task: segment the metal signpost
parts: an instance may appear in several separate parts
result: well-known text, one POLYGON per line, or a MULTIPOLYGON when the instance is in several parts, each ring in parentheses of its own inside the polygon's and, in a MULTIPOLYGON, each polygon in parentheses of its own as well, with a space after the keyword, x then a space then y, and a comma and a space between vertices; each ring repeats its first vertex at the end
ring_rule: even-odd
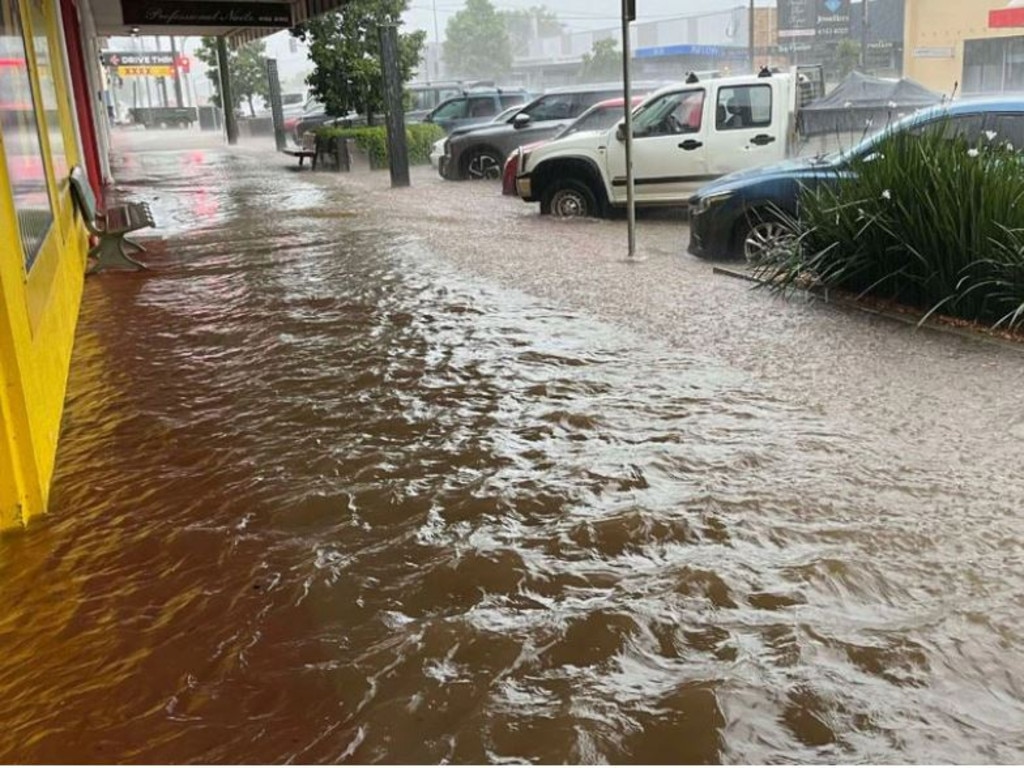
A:
POLYGON ((628 223, 628 259, 634 259, 636 254, 636 227, 633 164, 632 90, 631 85, 631 53, 629 31, 629 25, 635 18, 635 0, 622 0, 623 84, 624 106, 624 125, 625 135, 624 139, 626 174, 627 217, 628 223))

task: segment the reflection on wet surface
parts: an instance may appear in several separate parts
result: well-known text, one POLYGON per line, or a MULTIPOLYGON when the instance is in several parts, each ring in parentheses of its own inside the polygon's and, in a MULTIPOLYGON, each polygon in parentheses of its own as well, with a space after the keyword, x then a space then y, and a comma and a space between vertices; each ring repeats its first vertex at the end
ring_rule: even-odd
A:
POLYGON ((649 263, 622 266, 608 241, 621 235, 622 222, 562 226, 464 185, 440 184, 421 173, 415 189, 393 194, 382 181, 293 173, 254 151, 132 154, 119 173, 126 188, 149 188, 166 241, 153 247, 155 271, 89 279, 77 342, 51 514, 28 533, 0 542, 1 755, 9 762, 915 762, 1020 762, 1024 757, 1024 664, 1021 660, 1022 589, 1021 356, 1003 348, 925 334, 816 306, 779 304, 680 255, 684 225, 668 216, 648 222, 649 263))

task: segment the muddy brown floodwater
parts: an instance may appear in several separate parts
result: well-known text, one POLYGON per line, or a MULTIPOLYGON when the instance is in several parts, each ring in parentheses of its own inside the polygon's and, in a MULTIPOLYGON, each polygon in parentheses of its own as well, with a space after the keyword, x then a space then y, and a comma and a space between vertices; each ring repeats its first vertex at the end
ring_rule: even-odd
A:
POLYGON ((119 135, 118 186, 151 201, 161 226, 150 245, 154 271, 87 279, 50 514, 0 544, 0 759, 4 762, 257 762, 1018 763, 1024 761, 1024 450, 1024 356, 1016 349, 928 332, 819 304, 778 301, 685 255, 686 222, 670 212, 640 218, 641 264, 625 264, 623 221, 558 223, 484 185, 446 183, 419 169, 410 190, 391 191, 385 174, 304 174, 257 146, 164 149, 168 135, 119 135))

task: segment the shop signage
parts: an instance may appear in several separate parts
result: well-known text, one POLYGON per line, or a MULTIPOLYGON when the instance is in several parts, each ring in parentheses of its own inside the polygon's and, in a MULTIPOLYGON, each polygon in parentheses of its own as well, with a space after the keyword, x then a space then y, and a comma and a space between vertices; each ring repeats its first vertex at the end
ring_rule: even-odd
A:
POLYGON ((1024 3, 1014 0, 1008 4, 1006 8, 1002 9, 993 10, 989 12, 989 28, 1003 28, 1024 27, 1024 3))
POLYGON ((815 30, 816 38, 820 41, 836 41, 850 37, 850 0, 819 0, 816 11, 815 30))
POLYGON ((792 38, 811 37, 815 36, 816 22, 817 0, 778 0, 778 35, 779 39, 792 38))
POLYGON ((174 68, 170 66, 119 66, 116 71, 119 77, 123 78, 128 77, 143 77, 147 76, 156 77, 173 77, 175 72, 174 68))
POLYGON ((850 0, 778 0, 778 36, 780 41, 813 38, 820 42, 832 42, 848 38, 850 33, 850 0))
POLYGON ((913 49, 913 58, 919 58, 932 59, 953 58, 955 53, 954 48, 950 47, 919 47, 913 49))
POLYGON ((171 0, 121 0, 124 24, 133 24, 159 26, 265 27, 286 28, 292 26, 290 5, 286 3, 264 2, 199 2, 188 0, 178 2, 171 0))
POLYGON ((168 52, 130 52, 106 51, 101 53, 101 59, 104 65, 116 67, 164 66, 173 67, 175 63, 175 54, 168 52))

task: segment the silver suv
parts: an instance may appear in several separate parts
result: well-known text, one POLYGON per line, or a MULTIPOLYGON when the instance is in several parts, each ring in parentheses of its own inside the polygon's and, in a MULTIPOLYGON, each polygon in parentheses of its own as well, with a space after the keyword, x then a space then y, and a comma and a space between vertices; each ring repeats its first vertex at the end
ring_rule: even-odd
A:
MULTIPOLYGON (((506 157, 521 145, 548 139, 597 102, 622 96, 622 87, 619 83, 568 87, 551 90, 534 100, 502 122, 494 123, 453 131, 445 142, 444 153, 439 159, 438 170, 442 177, 451 180, 478 179, 500 179, 506 157)), ((641 91, 651 89, 650 84, 639 83, 633 86, 641 91)))

